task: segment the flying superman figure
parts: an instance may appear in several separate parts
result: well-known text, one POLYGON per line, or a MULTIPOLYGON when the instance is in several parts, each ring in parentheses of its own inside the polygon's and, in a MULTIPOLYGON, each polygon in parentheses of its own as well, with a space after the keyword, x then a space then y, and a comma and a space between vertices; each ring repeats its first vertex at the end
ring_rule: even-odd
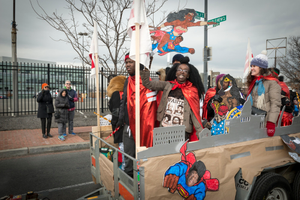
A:
POLYGON ((182 154, 181 161, 172 166, 166 171, 164 179, 163 186, 169 189, 169 192, 173 193, 177 190, 180 195, 184 198, 188 200, 203 200, 206 195, 206 191, 218 191, 219 187, 219 183, 218 179, 210 179, 210 172, 206 168, 205 164, 201 160, 196 161, 196 156, 192 153, 188 153, 186 156, 187 142, 181 147, 180 151, 182 154))

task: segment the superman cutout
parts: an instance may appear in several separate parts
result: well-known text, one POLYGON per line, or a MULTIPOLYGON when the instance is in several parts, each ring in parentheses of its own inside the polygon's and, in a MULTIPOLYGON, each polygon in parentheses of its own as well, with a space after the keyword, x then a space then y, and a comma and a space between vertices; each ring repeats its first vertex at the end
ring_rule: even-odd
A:
POLYGON ((188 32, 188 27, 209 25, 212 24, 217 24, 214 22, 205 22, 201 21, 195 22, 196 11, 193 9, 186 9, 171 13, 167 16, 167 22, 164 23, 159 27, 154 28, 154 30, 150 31, 151 37, 154 41, 152 48, 153 52, 158 52, 161 56, 166 54, 170 52, 189 53, 194 54, 195 50, 194 48, 182 47, 180 44, 183 40, 182 34, 188 32), (166 28, 169 28, 169 30, 165 29, 166 28), (160 29, 165 28, 163 30, 160 29))
POLYGON ((192 153, 186 154, 187 142, 181 147, 180 151, 182 155, 181 157, 181 161, 172 166, 166 171, 163 184, 163 187, 168 188, 169 192, 173 193, 177 190, 180 195, 184 198, 190 200, 203 200, 206 195, 206 191, 219 191, 219 183, 218 179, 211 179, 210 171, 206 170, 205 164, 200 160, 196 161, 196 156, 192 153))

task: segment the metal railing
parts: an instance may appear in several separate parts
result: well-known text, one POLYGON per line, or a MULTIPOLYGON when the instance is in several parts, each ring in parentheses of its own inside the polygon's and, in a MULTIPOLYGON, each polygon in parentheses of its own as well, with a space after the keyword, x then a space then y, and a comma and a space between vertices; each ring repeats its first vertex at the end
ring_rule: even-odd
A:
MULTIPOLYGON (((12 62, 0 62, 0 116, 25 115, 36 114, 38 109, 38 104, 36 101, 37 94, 41 91, 41 85, 44 83, 48 83, 50 87, 50 91, 55 102, 55 98, 58 94, 59 89, 63 88, 66 80, 70 80, 72 84, 73 89, 75 89, 80 100, 76 104, 76 110, 84 112, 92 112, 96 110, 96 88, 95 79, 90 79, 91 68, 80 66, 71 66, 47 64, 25 63, 17 63, 17 66, 13 66, 12 62), (18 96, 17 100, 18 104, 15 105, 14 98, 13 83, 17 83, 18 87, 18 96), (17 80, 13 80, 13 72, 17 70, 18 72, 17 80)), ((109 98, 106 95, 106 91, 108 83, 107 77, 113 73, 110 71, 106 71, 102 69, 98 74, 99 78, 100 104, 101 112, 107 111, 109 98)), ((157 76, 154 71, 149 75, 153 78, 157 76)), ((123 73, 118 72, 118 75, 128 76, 127 72, 123 73)))

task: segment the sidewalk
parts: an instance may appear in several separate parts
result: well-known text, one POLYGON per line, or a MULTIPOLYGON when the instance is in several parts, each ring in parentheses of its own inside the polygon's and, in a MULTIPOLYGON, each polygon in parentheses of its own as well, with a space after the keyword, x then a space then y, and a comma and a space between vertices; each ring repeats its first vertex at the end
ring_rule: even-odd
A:
POLYGON ((87 126, 83 127, 74 127, 74 131, 78 135, 68 135, 65 141, 60 141, 58 138, 58 128, 51 128, 51 134, 54 137, 45 139, 42 136, 41 129, 28 129, 18 130, 4 131, 0 131, 0 157, 7 157, 23 155, 30 154, 34 154, 52 152, 72 150, 85 149, 89 148, 89 140, 85 140, 81 138, 78 134, 83 133, 90 133, 92 130, 92 126, 87 126))

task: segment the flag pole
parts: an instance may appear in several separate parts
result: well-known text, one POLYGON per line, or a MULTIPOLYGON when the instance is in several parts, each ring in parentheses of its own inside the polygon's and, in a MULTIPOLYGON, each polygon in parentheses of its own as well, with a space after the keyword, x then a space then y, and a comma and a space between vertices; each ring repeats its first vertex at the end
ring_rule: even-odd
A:
POLYGON ((136 51, 135 70, 135 100, 136 98, 135 105, 135 136, 136 150, 135 154, 137 159, 137 150, 140 146, 140 66, 140 25, 137 23, 135 23, 136 44, 136 51))
MULTIPOLYGON (((99 77, 98 62, 98 55, 99 54, 95 53, 95 63, 96 79, 96 87, 97 103, 97 125, 100 131, 100 116, 99 118, 100 112, 100 107, 99 92, 99 77)), ((100 138, 100 134, 99 132, 99 136, 100 138)))

